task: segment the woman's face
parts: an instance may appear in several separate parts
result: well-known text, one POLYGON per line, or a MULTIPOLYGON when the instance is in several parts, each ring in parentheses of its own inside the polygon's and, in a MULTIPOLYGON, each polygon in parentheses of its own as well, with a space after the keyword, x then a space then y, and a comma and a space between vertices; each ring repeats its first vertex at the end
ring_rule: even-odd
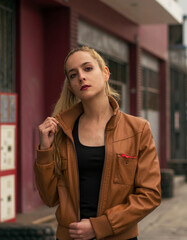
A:
POLYGON ((78 51, 71 55, 67 61, 66 66, 67 73, 69 81, 69 87, 73 94, 77 96, 80 100, 88 100, 101 94, 106 95, 105 92, 105 85, 109 78, 109 71, 107 67, 102 71, 98 64, 98 63, 88 52, 78 51))

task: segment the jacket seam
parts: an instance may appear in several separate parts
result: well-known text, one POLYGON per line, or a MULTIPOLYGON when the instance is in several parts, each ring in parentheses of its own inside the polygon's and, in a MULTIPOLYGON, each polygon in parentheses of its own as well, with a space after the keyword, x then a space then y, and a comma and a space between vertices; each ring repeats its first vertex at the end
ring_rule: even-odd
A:
POLYGON ((141 143, 142 136, 145 129, 146 124, 147 126, 147 120, 144 125, 143 129, 141 133, 140 141, 141 143))
POLYGON ((138 132, 134 135, 129 137, 123 138, 119 140, 113 141, 116 142, 117 142, 129 139, 134 137, 137 136, 137 135, 142 133, 143 131, 143 130, 139 132, 138 132))

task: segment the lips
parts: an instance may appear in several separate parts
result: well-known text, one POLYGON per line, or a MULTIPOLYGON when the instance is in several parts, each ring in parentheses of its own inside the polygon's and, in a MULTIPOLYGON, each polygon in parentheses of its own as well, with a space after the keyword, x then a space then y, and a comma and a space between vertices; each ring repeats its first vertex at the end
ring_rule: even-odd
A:
POLYGON ((88 85, 83 85, 80 90, 83 91, 81 90, 86 90, 90 87, 92 86, 88 85))

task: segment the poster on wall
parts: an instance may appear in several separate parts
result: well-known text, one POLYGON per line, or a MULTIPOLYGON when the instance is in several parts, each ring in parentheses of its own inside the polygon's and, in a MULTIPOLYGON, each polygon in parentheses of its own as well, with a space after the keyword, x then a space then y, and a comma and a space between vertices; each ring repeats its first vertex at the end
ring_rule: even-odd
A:
POLYGON ((17 112, 17 95, 14 93, 0 93, 0 222, 15 222, 16 220, 16 190, 15 192, 16 186, 16 174, 17 170, 16 161, 16 153, 17 119, 16 120, 17 112))
POLYGON ((13 175, 8 175, 0 178, 0 188, 1 204, 0 202, 1 211, 0 216, 1 222, 3 222, 7 220, 15 218, 15 176, 13 175))
POLYGON ((1 129, 1 140, 0 138, 1 146, 1 162, 0 169, 1 171, 6 170, 14 169, 15 167, 15 126, 13 125, 2 125, 0 131, 1 129))

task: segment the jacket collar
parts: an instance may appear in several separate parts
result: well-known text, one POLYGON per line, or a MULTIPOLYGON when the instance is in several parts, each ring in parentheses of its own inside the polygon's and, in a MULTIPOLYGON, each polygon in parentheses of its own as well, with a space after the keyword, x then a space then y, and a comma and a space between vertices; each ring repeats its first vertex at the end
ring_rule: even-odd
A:
MULTIPOLYGON (((71 134, 76 120, 81 113, 83 113, 83 106, 81 102, 79 102, 69 109, 56 115, 55 118, 59 121, 60 125, 67 134, 71 132, 71 134)), ((113 97, 109 97, 109 101, 113 109, 113 115, 107 125, 106 130, 109 130, 115 128, 120 117, 120 115, 119 106, 117 102, 113 97)))

